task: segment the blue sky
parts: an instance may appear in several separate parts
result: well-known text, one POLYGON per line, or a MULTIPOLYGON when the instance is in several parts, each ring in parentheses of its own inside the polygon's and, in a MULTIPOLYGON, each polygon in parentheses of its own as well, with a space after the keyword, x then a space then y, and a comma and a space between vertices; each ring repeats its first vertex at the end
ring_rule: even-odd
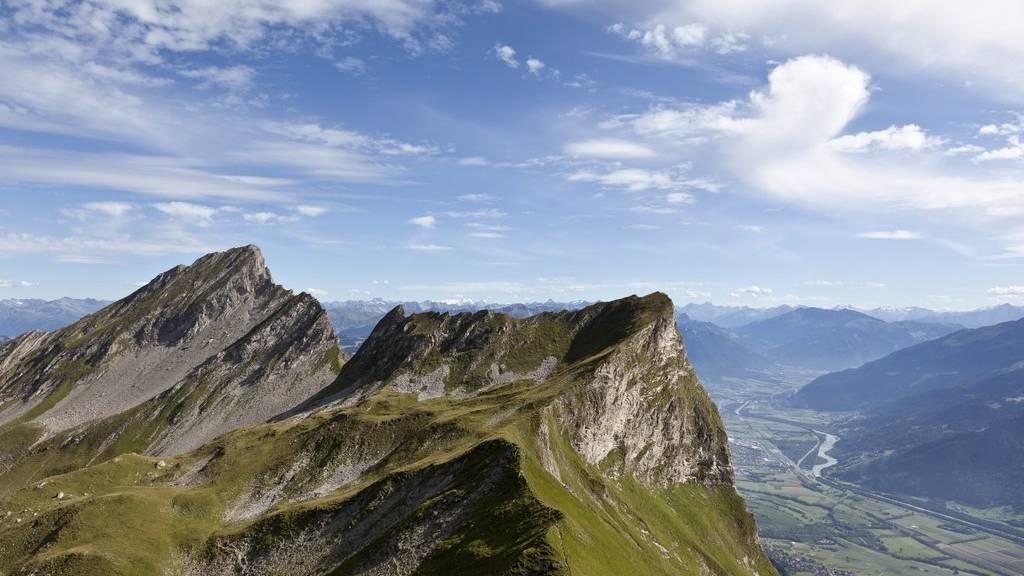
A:
POLYGON ((248 243, 260 244, 278 281, 328 300, 356 298, 489 300, 602 299, 663 289, 678 302, 709 300, 721 304, 897 305, 963 308, 1024 301, 1024 35, 1018 34, 1024 7, 1013 2, 850 2, 840 9, 809 0, 460 2, 324 0, 238 0, 210 3, 193 0, 13 0, 0 10, 0 297, 122 296, 163 269, 217 249, 248 243))

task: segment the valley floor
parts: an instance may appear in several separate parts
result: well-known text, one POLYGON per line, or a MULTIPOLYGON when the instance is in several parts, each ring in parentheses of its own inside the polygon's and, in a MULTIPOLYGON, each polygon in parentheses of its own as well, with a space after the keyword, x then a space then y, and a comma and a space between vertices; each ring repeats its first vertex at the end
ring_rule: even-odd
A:
POLYGON ((737 473, 737 485, 758 521, 763 544, 786 574, 819 576, 928 574, 933 575, 972 574, 982 576, 1024 574, 1024 531, 1005 523, 1009 520, 1022 520, 1003 510, 972 510, 951 503, 944 505, 895 497, 831 479, 825 470, 836 462, 828 453, 836 438, 830 432, 833 415, 781 407, 772 398, 804 382, 803 374, 779 374, 760 379, 708 382, 708 388, 725 418, 737 473))

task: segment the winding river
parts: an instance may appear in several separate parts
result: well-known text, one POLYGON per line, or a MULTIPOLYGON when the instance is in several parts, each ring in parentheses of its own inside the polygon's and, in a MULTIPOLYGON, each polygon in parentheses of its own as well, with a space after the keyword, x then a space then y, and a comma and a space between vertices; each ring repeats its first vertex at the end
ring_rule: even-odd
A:
POLYGON ((822 431, 814 430, 815 433, 823 435, 826 438, 819 444, 817 453, 819 458, 825 460, 825 462, 816 464, 812 467, 811 473, 815 478, 820 477, 822 472, 826 469, 837 464, 838 460, 827 454, 834 446, 840 437, 822 431))

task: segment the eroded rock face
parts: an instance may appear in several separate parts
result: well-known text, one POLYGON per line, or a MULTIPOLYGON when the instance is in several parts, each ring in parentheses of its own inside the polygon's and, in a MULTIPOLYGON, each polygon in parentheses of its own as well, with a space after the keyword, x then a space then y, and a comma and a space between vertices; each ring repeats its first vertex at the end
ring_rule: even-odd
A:
POLYGON ((685 355, 682 340, 671 316, 662 315, 627 339, 604 358, 583 385, 558 399, 550 409, 569 432, 574 448, 591 464, 607 463, 612 474, 628 473, 648 483, 681 483, 695 480, 707 484, 732 484, 733 478, 726 436, 716 409, 699 382, 685 355))
POLYGON ((261 422, 299 403, 334 379, 340 359, 329 320, 317 301, 304 293, 297 296, 273 282, 260 251, 252 245, 204 256, 190 266, 179 266, 163 273, 131 295, 54 333, 31 332, 5 345, 0 355, 0 424, 20 418, 42 423, 48 437, 66 431, 84 439, 95 423, 144 409, 150 418, 163 415, 167 425, 154 428, 152 451, 164 454, 187 450, 234 428, 261 422))
POLYGON ((420 401, 445 395, 458 400, 512 384, 559 387, 545 412, 552 415, 584 459, 615 474, 628 474, 648 484, 674 484, 696 481, 707 484, 731 484, 733 479, 726 436, 719 416, 686 357, 683 341, 677 330, 671 301, 661 293, 641 298, 633 297, 569 312, 547 313, 522 320, 490 311, 454 315, 430 313, 406 316, 400 306, 387 315, 344 369, 318 407, 332 402, 351 405, 382 389, 416 394, 420 401))

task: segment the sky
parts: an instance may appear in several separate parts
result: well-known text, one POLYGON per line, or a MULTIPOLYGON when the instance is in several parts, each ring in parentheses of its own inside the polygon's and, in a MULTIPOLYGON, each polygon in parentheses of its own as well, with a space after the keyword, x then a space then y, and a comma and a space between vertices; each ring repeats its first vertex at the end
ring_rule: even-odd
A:
POLYGON ((822 3, 814 0, 542 0, 529 2, 404 0, 85 0, 8 0, 0 5, 0 298, 122 297, 163 270, 211 251, 252 243, 260 246, 277 281, 325 300, 355 299, 516 301, 608 299, 661 289, 679 303, 910 306, 959 309, 1024 302, 1024 36, 1024 3, 1007 0, 822 3))

